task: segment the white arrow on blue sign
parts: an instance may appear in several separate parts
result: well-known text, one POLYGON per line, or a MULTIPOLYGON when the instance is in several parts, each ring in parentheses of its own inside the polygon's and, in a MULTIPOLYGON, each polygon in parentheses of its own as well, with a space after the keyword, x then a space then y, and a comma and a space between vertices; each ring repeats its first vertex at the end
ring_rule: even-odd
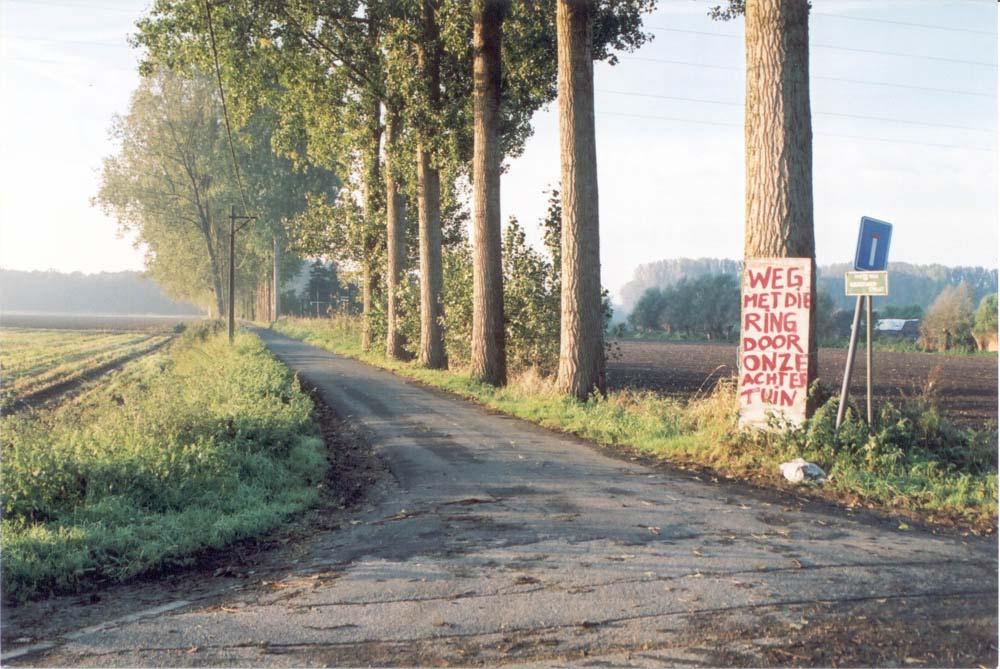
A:
POLYGON ((887 268, 888 254, 892 231, 892 224, 869 217, 862 217, 861 221, 854 265, 854 269, 860 271, 885 271, 887 268))

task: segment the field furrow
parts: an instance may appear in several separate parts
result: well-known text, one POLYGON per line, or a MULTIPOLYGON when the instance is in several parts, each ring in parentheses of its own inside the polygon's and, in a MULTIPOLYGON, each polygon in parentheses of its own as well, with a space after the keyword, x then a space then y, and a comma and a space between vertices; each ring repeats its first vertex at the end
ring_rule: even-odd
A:
POLYGON ((30 399, 49 399, 47 395, 56 395, 94 375, 154 350, 166 342, 170 336, 147 333, 103 333, 63 331, 59 332, 60 341, 56 342, 44 333, 27 330, 7 330, 0 333, 0 366, 4 370, 0 390, 0 407, 8 411, 30 399))

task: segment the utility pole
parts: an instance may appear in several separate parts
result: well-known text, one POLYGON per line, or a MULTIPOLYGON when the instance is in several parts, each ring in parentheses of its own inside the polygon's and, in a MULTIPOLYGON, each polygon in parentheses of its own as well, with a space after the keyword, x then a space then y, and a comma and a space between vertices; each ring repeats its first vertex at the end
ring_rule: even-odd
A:
POLYGON ((229 251, 229 268, 228 321, 228 337, 230 345, 234 342, 235 326, 235 236, 237 232, 243 229, 251 220, 255 220, 256 217, 247 215, 237 216, 235 205, 232 204, 230 218, 229 251), (237 219, 244 222, 237 228, 236 223, 237 219))
POLYGON ((272 275, 273 281, 271 313, 272 321, 276 321, 279 317, 280 303, 280 276, 279 272, 280 260, 280 249, 278 236, 276 234, 273 238, 273 268, 272 275))

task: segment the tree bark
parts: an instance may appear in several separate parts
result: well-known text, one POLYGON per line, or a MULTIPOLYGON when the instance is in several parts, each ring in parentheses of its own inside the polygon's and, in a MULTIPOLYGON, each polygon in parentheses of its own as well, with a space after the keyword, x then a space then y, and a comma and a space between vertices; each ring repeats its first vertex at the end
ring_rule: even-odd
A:
MULTIPOLYGON (((430 368, 445 368, 447 364, 443 335, 443 275, 441 249, 440 182, 439 172, 433 164, 426 128, 421 128, 416 152, 417 162, 421 305, 421 336, 419 360, 421 365, 430 368)), ((421 0, 422 39, 418 43, 418 67, 423 77, 427 92, 427 101, 431 115, 436 116, 440 107, 440 42, 433 0, 421 0)))
POLYGON ((502 0, 478 0, 473 8, 474 90, 473 224, 474 230, 473 280, 473 323, 471 349, 472 376, 496 386, 504 385, 507 379, 503 301, 503 280, 501 246, 500 180, 501 155, 498 138, 500 92, 501 88, 501 52, 502 24, 506 3, 502 0))
POLYGON ((598 188, 596 161, 592 48, 593 0, 557 0, 558 86, 560 137, 562 218, 561 245, 562 253, 560 354, 557 387, 560 391, 585 400, 595 390, 605 393, 605 366, 600 275, 598 188))
POLYGON ((406 255, 405 238, 404 197, 399 188, 396 172, 392 163, 395 146, 401 131, 401 121, 398 111, 388 109, 386 128, 386 159, 385 174, 386 196, 387 272, 386 277, 387 299, 387 325, 386 356, 391 359, 401 359, 405 356, 404 343, 400 328, 399 299, 406 255))
POLYGON ((748 0, 746 4, 746 102, 745 125, 746 200, 745 221, 745 258, 804 257, 812 259, 808 381, 812 383, 817 374, 817 339, 815 335, 816 274, 812 182, 812 134, 809 85, 808 0, 748 0))
POLYGON ((363 212, 363 232, 362 293, 362 349, 369 352, 372 347, 372 310, 377 278, 375 266, 377 261, 379 234, 379 188, 381 176, 380 165, 380 155, 382 128, 381 119, 381 101, 377 98, 373 98, 368 114, 368 141, 362 157, 364 173, 362 188, 363 212))

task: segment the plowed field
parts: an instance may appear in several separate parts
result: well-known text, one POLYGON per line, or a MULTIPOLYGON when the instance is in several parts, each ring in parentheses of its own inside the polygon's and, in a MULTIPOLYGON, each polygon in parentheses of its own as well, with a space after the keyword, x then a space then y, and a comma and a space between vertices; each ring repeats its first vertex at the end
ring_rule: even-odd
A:
MULTIPOLYGON (((966 427, 982 427, 988 420, 996 421, 998 412, 998 376, 996 356, 966 356, 876 351, 873 367, 875 378, 875 399, 895 401, 919 395, 930 385, 945 416, 966 427)), ((608 363, 608 381, 612 388, 634 388, 655 390, 671 396, 688 397, 697 392, 711 390, 717 380, 735 374, 738 348, 731 344, 715 344, 620 340, 615 342, 617 352, 608 363)), ((846 362, 846 349, 821 349, 819 353, 820 377, 825 384, 839 390, 846 362)), ((856 358, 851 387, 852 398, 863 399, 865 388, 865 361, 863 347, 856 358)))

